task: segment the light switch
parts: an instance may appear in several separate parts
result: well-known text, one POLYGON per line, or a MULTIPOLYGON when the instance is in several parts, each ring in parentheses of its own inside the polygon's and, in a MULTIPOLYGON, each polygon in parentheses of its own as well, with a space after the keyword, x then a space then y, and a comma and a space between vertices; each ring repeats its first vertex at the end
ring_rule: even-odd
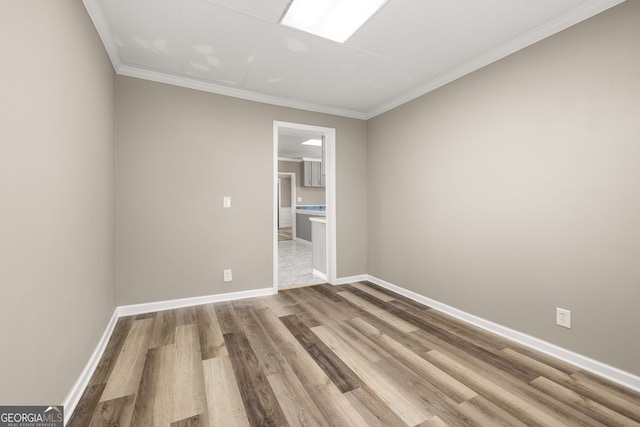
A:
POLYGON ((231 197, 227 196, 226 195, 223 199, 223 207, 226 208, 230 208, 231 206, 231 197))

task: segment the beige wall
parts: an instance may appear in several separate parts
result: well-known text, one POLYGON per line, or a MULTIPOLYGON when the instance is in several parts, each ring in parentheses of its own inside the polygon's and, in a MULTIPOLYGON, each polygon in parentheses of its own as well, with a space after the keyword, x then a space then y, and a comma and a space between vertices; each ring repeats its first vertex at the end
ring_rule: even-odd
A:
POLYGON ((128 304, 266 288, 273 286, 273 120, 337 128, 337 187, 338 277, 366 273, 366 122, 278 107, 124 77, 116 77, 117 210, 117 304, 128 304), (233 268, 233 283, 222 283, 222 271, 233 268), (223 196, 232 196, 232 209, 222 209, 223 196))
POLYGON ((280 187, 280 207, 286 207, 290 208, 292 205, 292 194, 291 196, 292 183, 291 178, 287 176, 287 177, 279 177, 280 187))
POLYGON ((369 244, 368 249, 370 274, 468 312, 631 372, 640 375, 640 343, 638 339, 640 288, 640 57, 640 1, 630 1, 416 100, 369 121, 369 244), (569 330, 555 326, 555 307, 571 309, 573 328, 569 330))
POLYGON ((0 335, 2 341, 0 356, 0 404, 60 404, 83 369, 102 334, 115 307, 114 277, 113 150, 113 71, 93 26, 80 1, 32 1, 6 0, 0 2, 0 51, 4 60, 0 82, 0 248, 0 335))
POLYGON ((304 173, 303 162, 283 161, 278 161, 278 168, 279 172, 290 172, 296 174, 296 198, 302 197, 302 201, 295 203, 298 205, 326 205, 326 192, 324 187, 303 187, 304 173))

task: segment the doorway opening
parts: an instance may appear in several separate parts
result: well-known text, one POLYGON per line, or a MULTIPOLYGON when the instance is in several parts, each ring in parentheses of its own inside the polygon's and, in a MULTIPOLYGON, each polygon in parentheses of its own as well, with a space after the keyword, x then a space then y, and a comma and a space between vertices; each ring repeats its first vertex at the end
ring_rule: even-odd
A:
POLYGON ((275 290, 326 282, 334 284, 336 280, 336 186, 335 172, 336 132, 334 128, 330 128, 294 123, 274 121, 273 150, 274 183, 273 188, 273 229, 274 233, 273 242, 273 285, 275 290), (312 262, 301 261, 302 274, 291 274, 292 266, 291 260, 296 256, 296 251, 306 258, 312 258, 312 262), (285 233, 289 212, 291 217, 291 241, 280 240, 285 233), (291 179, 290 206, 286 206, 289 201, 287 197, 287 179, 291 179), (316 146, 317 151, 312 151, 309 146, 316 146))

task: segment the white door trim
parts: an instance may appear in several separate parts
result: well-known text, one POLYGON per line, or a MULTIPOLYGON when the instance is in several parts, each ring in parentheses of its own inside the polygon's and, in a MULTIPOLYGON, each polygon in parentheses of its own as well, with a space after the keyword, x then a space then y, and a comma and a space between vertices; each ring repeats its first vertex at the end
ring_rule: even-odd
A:
POLYGON ((278 287, 278 249, 277 226, 278 200, 277 196, 278 186, 278 136, 280 128, 309 131, 323 135, 325 143, 325 174, 326 232, 326 267, 327 283, 336 284, 337 278, 337 264, 336 249, 337 245, 336 210, 336 129, 332 128, 278 121, 274 121, 273 132, 273 245, 273 287, 277 293, 278 287))

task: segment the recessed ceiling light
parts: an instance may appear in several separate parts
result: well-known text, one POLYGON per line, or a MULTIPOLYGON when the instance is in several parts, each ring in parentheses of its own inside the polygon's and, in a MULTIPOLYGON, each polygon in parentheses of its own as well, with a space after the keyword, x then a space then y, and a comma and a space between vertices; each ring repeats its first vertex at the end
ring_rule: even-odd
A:
POLYGON ((292 0, 281 21, 283 25, 291 27, 326 38, 343 43, 389 0, 292 0))
POLYGON ((320 139, 310 139, 300 143, 303 145, 318 146, 322 146, 322 140, 320 139))

